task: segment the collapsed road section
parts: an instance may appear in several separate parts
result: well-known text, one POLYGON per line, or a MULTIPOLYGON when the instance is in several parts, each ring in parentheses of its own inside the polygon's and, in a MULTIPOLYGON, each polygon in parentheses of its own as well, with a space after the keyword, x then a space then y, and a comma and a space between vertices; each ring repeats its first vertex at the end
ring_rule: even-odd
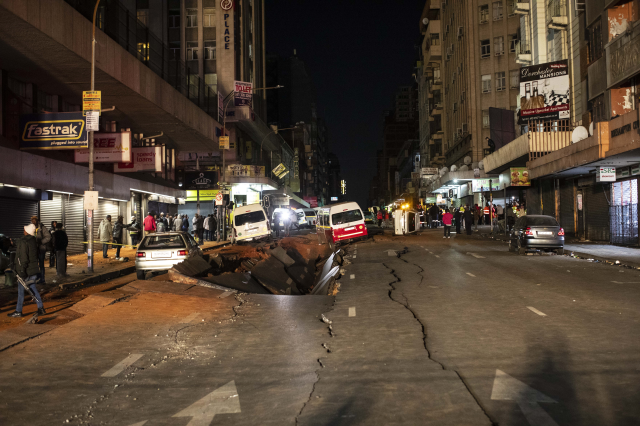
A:
POLYGON ((189 258, 173 267, 167 275, 169 281, 215 288, 220 290, 259 294, 292 295, 336 295, 339 289, 340 267, 346 262, 343 250, 332 251, 305 238, 287 238, 270 245, 263 243, 257 245, 228 247, 211 254, 197 255, 189 258))

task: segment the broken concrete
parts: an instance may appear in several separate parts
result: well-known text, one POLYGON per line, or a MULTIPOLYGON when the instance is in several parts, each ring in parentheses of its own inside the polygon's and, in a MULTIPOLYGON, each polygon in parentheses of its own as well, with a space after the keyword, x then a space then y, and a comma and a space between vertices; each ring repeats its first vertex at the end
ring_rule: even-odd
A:
POLYGON ((292 259, 282 247, 277 247, 274 249, 270 250, 270 254, 281 262, 286 266, 289 267, 289 266, 293 266, 295 263, 294 259, 292 259))
POLYGON ((296 283, 298 288, 302 294, 308 294, 313 286, 315 281, 315 270, 310 268, 309 266, 299 266, 295 265, 285 269, 288 274, 296 283))
POLYGON ((174 270, 179 273, 191 277, 200 277, 205 276, 212 268, 209 262, 208 262, 200 256, 194 256, 183 261, 173 266, 172 270, 174 270))
POLYGON ((247 293, 264 294, 271 294, 265 288, 248 273, 229 273, 210 277, 203 279, 205 281, 225 287, 226 287, 247 293))
POLYGON ((282 295, 291 294, 291 288, 294 283, 293 279, 286 273, 284 266, 281 262, 274 257, 269 257, 269 258, 258 263, 251 271, 251 275, 263 286, 272 293, 275 294, 282 295))

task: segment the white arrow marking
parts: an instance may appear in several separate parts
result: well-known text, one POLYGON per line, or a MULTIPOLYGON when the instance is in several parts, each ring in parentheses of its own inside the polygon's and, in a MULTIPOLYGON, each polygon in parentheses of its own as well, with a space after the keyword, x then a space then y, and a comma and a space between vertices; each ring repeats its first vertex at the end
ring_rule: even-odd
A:
POLYGON ((476 277, 476 276, 468 272, 466 274, 472 277, 476 277))
POLYGON ((533 307, 528 306, 527 308, 533 312, 541 316, 546 317, 547 315, 537 309, 533 307))
POLYGON ((350 277, 350 279, 355 279, 355 274, 351 274, 350 277))
POLYGON ((532 426, 558 426, 556 422, 539 405, 539 403, 558 403, 555 400, 530 387, 524 383, 514 378, 500 370, 496 370, 496 375, 494 381, 491 398, 493 400, 502 400, 515 401, 522 411, 528 422, 532 426))
POLYGON ((142 354, 131 354, 126 358, 104 373, 103 372, 102 377, 114 377, 121 373, 124 370, 134 363, 144 355, 142 354))
POLYGON ((147 422, 149 420, 145 420, 145 421, 140 422, 130 425, 131 426, 144 426, 147 422))
POLYGON ((354 253, 353 258, 354 259, 357 257, 354 253))
POLYGON ((471 255, 476 258, 480 259, 484 259, 485 257, 475 254, 476 253, 467 252, 468 255, 471 255))
POLYGON ((193 417, 187 426, 209 426, 216 414, 237 413, 241 412, 239 397, 234 381, 232 381, 219 388, 180 412, 172 416, 175 417, 193 417))
POLYGON ((436 258, 440 258, 440 256, 436 255, 435 256, 436 258))
POLYGON ((624 282, 612 281, 612 283, 621 284, 640 284, 640 282, 624 282))
POLYGON ((397 256, 397 252, 394 250, 388 250, 384 251, 387 252, 389 256, 397 256))
POLYGON ((356 315, 356 307, 349 307, 348 316, 351 317, 355 317, 356 315))

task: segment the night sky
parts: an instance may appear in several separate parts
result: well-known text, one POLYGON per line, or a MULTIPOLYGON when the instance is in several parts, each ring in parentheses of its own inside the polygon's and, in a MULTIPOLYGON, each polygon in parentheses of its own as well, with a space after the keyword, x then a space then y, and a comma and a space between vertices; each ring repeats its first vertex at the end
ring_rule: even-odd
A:
POLYGON ((338 155, 341 164, 342 176, 347 182, 347 199, 359 202, 362 207, 366 207, 371 179, 375 175, 376 161, 376 150, 382 147, 382 123, 384 110, 391 109, 393 97, 398 86, 411 84, 414 64, 418 57, 419 21, 425 0, 268 0, 266 4, 266 52, 288 57, 297 49, 297 56, 305 62, 313 80, 317 91, 319 116, 325 119, 328 127, 330 150, 338 155))

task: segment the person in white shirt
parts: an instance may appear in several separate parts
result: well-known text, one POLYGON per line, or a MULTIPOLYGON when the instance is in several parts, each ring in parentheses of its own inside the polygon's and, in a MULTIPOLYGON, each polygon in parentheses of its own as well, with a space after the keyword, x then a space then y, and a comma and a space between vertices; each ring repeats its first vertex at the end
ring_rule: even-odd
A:
POLYGON ((210 231, 210 215, 209 215, 207 216, 206 216, 203 222, 204 232, 204 239, 205 241, 209 240, 210 241, 211 240, 210 231))

